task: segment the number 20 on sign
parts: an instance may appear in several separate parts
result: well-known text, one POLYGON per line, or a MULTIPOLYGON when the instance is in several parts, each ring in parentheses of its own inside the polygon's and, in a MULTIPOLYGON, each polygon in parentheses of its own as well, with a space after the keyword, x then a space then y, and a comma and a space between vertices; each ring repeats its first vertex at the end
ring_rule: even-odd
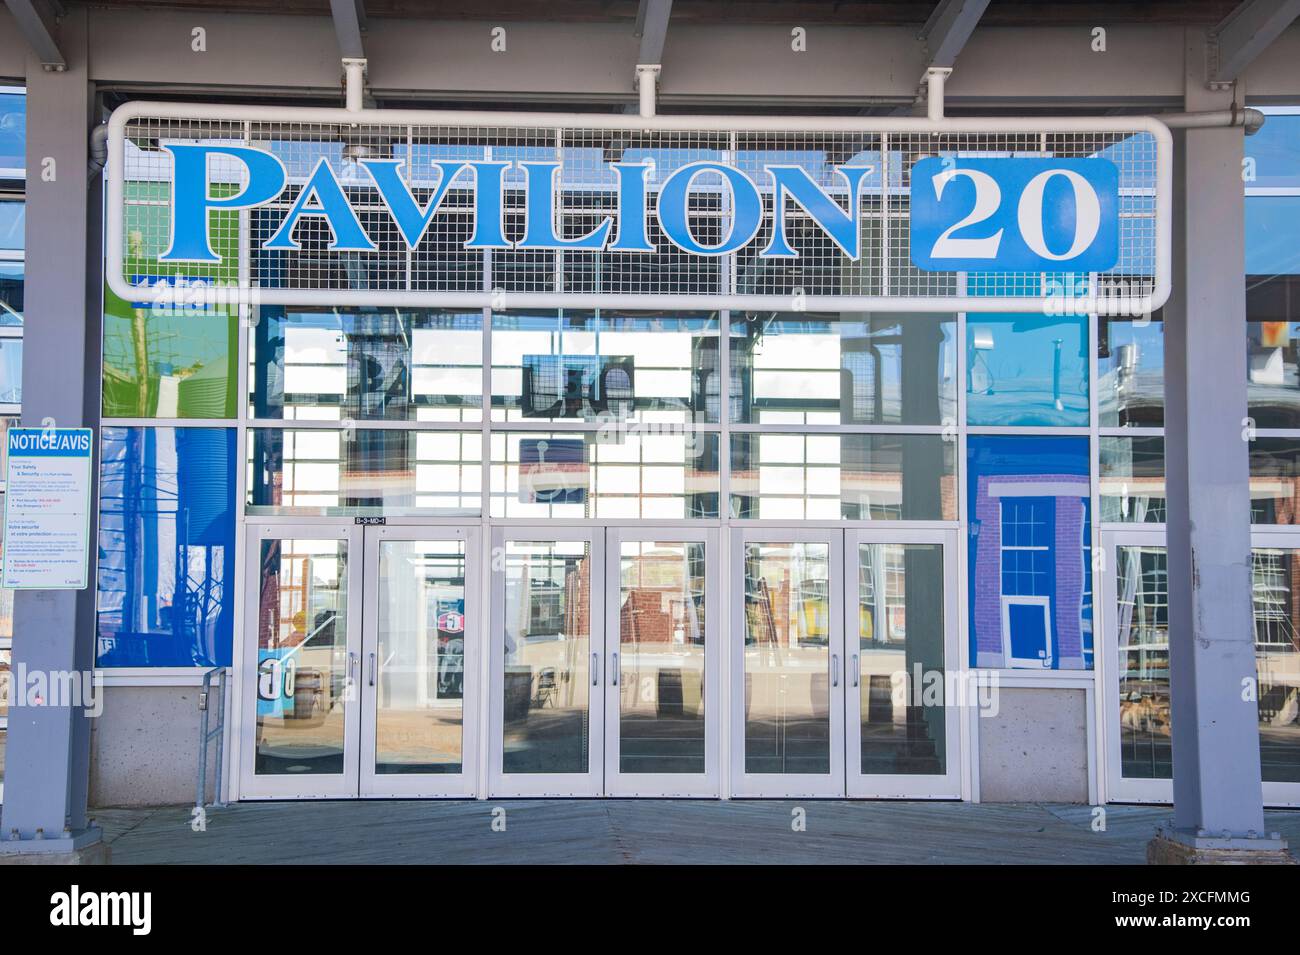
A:
POLYGON ((1117 166, 1108 159, 962 158, 930 157, 917 162, 911 170, 911 256, 913 264, 925 271, 1019 272, 1102 272, 1116 267, 1119 249, 1119 178, 1117 166))

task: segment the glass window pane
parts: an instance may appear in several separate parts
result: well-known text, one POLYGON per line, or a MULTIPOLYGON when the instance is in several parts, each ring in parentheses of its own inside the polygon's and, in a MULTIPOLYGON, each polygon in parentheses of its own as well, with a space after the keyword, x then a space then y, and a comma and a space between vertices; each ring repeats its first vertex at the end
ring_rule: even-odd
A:
POLYGON ((0 404, 22 404, 22 363, 23 343, 21 338, 0 339, 0 404))
POLYGON ((1245 155, 1253 161, 1253 166, 1247 167, 1249 174, 1245 179, 1246 188, 1300 188, 1300 115, 1270 113, 1264 125, 1253 135, 1246 137, 1244 141, 1245 155))
POLYGON ((0 250, 20 250, 24 249, 25 202, 21 200, 0 200, 0 250))
POLYGON ((535 542, 508 541, 505 550, 504 614, 503 773, 587 773, 591 728, 589 711, 591 638, 590 599, 591 575, 590 547, 586 541, 535 542))
POLYGON ((743 423, 848 425, 857 424, 938 425, 955 419, 955 324, 951 316, 871 314, 734 313, 731 320, 732 420, 743 423))
POLYGON ((1129 778, 1170 778, 1172 761, 1170 723, 1168 616, 1168 575, 1165 548, 1146 546, 1122 546, 1117 549, 1116 600, 1121 774, 1129 778))
POLYGON ((106 287, 104 291, 103 368, 103 412, 105 416, 135 418, 233 418, 237 415, 238 315, 234 307, 194 304, 185 299, 183 290, 141 291, 141 301, 126 302, 106 287))
POLYGON ((1103 427, 1163 427, 1164 387, 1163 370, 1164 342, 1162 317, 1157 314, 1152 321, 1106 318, 1098 318, 1098 390, 1099 424, 1103 427))
POLYGON ((25 272, 23 262, 0 261, 0 326, 23 326, 25 282, 25 272))
POLYGON ((264 308, 252 333, 249 378, 251 413, 256 418, 331 420, 384 420, 446 422, 475 422, 481 420, 482 390, 482 311, 410 311, 362 309, 288 310, 264 308))
POLYGON ((106 428, 102 429, 97 585, 97 657, 99 666, 227 666, 231 663, 235 591, 236 437, 234 429, 194 428, 106 428))
POLYGON ((672 773, 701 774, 706 771, 705 729, 706 553, 702 542, 623 541, 620 548, 619 609, 619 771, 625 773, 672 773))
POLYGON ((731 437, 731 517, 750 519, 875 519, 956 520, 954 443, 939 435, 906 435, 733 433, 731 437))
POLYGON ((600 312, 580 311, 497 312, 492 317, 492 400, 494 421, 558 420, 692 424, 719 421, 721 387, 718 354, 719 323, 715 313, 629 313, 605 310, 600 312))
POLYGON ((25 93, 0 93, 0 172, 21 174, 25 167, 26 127, 27 105, 25 93))
POLYGON ((339 774, 343 773, 345 738, 345 701, 349 698, 347 646, 348 542, 335 539, 308 540, 276 539, 261 542, 258 629, 257 708, 255 772, 260 775, 339 774))
POLYGON ((1091 561, 1089 450, 1087 437, 973 436, 968 437, 968 562, 971 584, 968 605, 971 661, 975 667, 1085 670, 1093 668, 1093 607, 1091 561))
POLYGON ((660 433, 598 432, 496 432, 491 437, 491 513, 492 517, 575 518, 636 518, 689 519, 718 517, 718 434, 667 430, 660 433))
POLYGON ((1054 318, 1026 315, 971 314, 967 321, 967 424, 982 426, 1089 426, 1088 353, 1088 320, 1084 315, 1054 318))
POLYGON ((942 693, 937 700, 924 690, 932 679, 945 686, 944 617, 945 593, 942 545, 934 544, 863 544, 858 545, 858 656, 861 723, 860 769, 863 774, 914 774, 937 775, 946 772, 946 716, 942 693))
POLYGON ((466 569, 464 541, 381 541, 379 545, 377 654, 369 666, 375 667, 375 771, 380 774, 458 774, 463 769, 463 719, 465 635, 479 632, 479 621, 465 621, 466 569))
POLYGON ((1246 281, 1247 335, 1247 388, 1248 410, 1258 428, 1300 428, 1300 276, 1248 276, 1246 281))
POLYGON ((1245 200, 1245 262, 1247 275, 1300 274, 1300 196, 1247 196, 1245 200))
POLYGON ((1124 437, 1101 436, 1099 450, 1101 518, 1103 522, 1163 523, 1165 518, 1164 439, 1158 436, 1124 437))
POLYGON ((1300 439, 1280 437, 1257 437, 1249 443, 1250 469, 1251 522, 1257 524, 1300 524, 1300 516, 1297 512, 1297 490, 1300 486, 1300 439))
POLYGON ((249 430, 248 514, 349 515, 478 515, 481 510, 481 432, 415 431, 380 429, 266 429, 249 430))
POLYGON ((745 771, 751 773, 786 774, 826 774, 830 772, 830 557, 827 543, 746 543, 744 551, 745 595, 744 669, 745 771))

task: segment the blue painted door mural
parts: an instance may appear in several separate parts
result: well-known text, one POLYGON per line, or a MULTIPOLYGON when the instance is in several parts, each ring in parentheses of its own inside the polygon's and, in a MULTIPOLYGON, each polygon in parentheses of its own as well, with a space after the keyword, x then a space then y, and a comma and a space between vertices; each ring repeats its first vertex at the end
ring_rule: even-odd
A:
POLYGON ((1087 438, 1023 436, 971 436, 968 441, 969 577, 970 659, 976 667, 1087 670, 1093 666, 1089 453, 1087 438))

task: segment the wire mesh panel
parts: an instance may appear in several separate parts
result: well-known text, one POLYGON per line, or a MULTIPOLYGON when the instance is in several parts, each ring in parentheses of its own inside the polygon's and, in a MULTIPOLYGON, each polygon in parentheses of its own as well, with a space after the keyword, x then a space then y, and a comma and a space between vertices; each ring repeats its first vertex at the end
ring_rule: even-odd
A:
POLYGON ((119 108, 110 124, 108 275, 113 291, 132 301, 182 296, 194 301, 478 307, 726 308, 1035 311, 1146 313, 1168 295, 1170 139, 1167 128, 1152 119, 974 120, 602 116, 339 110, 132 103, 119 108), (919 161, 936 158, 956 168, 974 158, 1106 159, 1118 170, 1118 252, 1104 271, 954 271, 922 267, 912 245, 912 172, 919 161))

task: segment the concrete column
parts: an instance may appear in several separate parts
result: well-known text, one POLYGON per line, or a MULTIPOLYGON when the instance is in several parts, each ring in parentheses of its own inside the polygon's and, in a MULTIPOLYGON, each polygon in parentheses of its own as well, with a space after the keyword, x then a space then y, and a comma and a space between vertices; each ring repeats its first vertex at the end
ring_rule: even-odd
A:
MULTIPOLYGON (((28 124, 27 135, 26 293, 22 425, 39 428, 49 418, 59 427, 89 426, 98 433, 99 387, 99 184, 88 185, 88 142, 92 113, 92 92, 87 73, 86 11, 74 10, 61 23, 59 42, 69 65, 65 72, 45 72, 33 54, 27 57, 28 124)), ((82 696, 68 706, 48 695, 43 705, 10 705, 4 802, 0 823, 0 862, 37 858, 91 860, 104 857, 100 831, 87 823, 90 723, 82 696)), ((75 674, 84 682, 93 676, 95 627, 95 548, 91 539, 89 587, 83 591, 20 591, 15 595, 13 647, 14 697, 24 694, 21 676, 75 674)))
MULTIPOLYGON (((1182 131, 1175 139, 1174 294, 1165 310, 1165 358, 1167 525, 1174 818, 1148 847, 1151 862, 1193 862, 1215 860, 1224 854, 1286 854, 1280 840, 1265 838, 1262 804, 1257 706, 1252 688, 1256 676, 1253 627, 1248 444, 1242 433, 1247 410, 1244 253, 1243 131, 1228 127, 1182 131)), ((1233 94, 1206 88, 1203 35, 1188 30, 1186 110, 1228 109, 1233 94)))

